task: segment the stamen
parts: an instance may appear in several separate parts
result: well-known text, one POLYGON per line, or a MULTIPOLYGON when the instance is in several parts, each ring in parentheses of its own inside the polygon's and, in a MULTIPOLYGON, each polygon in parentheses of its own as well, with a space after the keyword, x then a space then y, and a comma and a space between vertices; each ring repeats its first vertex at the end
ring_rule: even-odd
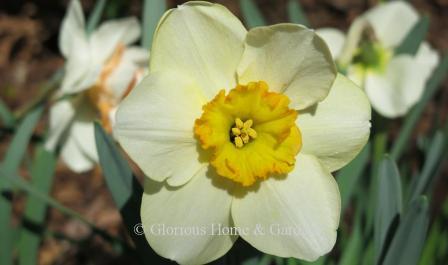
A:
POLYGON ((240 118, 236 118, 235 121, 235 127, 231 128, 231 139, 233 139, 233 141, 236 147, 241 148, 245 145, 249 143, 251 139, 255 139, 257 136, 257 132, 252 128, 251 128, 253 124, 253 120, 252 119, 246 120, 244 123, 240 118))
POLYGON ((242 138, 238 136, 237 135, 234 139, 235 145, 239 148, 243 147, 244 145, 242 138))
POLYGON ((235 136, 239 136, 241 134, 241 130, 238 128, 232 128, 232 132, 235 136))

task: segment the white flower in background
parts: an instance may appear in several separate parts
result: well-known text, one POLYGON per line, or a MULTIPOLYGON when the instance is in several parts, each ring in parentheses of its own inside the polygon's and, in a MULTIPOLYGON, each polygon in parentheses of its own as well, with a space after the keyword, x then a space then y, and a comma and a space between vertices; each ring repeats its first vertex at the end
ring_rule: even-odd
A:
POLYGON ((363 91, 342 75, 338 75, 326 44, 313 31, 299 25, 285 24, 254 28, 248 32, 239 20, 223 6, 204 2, 189 2, 167 12, 160 21, 154 37, 150 60, 149 73, 121 104, 118 110, 114 134, 125 150, 146 174, 144 195, 142 199, 141 216, 146 237, 151 247, 160 255, 183 264, 203 264, 219 258, 227 252, 238 237, 235 233, 222 235, 219 227, 235 227, 240 230, 239 236, 261 251, 278 256, 314 260, 331 250, 335 244, 340 214, 340 197, 337 184, 330 173, 341 168, 354 158, 367 141, 370 128, 370 105, 363 91), (265 232, 260 234, 255 231, 258 226, 265 232))
POLYGON ((79 0, 72 0, 63 21, 60 33, 59 46, 66 61, 65 72, 61 87, 57 94, 57 98, 67 97, 55 103, 50 110, 50 122, 49 137, 45 147, 53 150, 61 140, 61 156, 63 160, 73 171, 80 172, 91 169, 98 160, 94 136, 93 121, 100 119, 104 127, 110 130, 114 121, 114 113, 118 104, 136 84, 141 79, 150 54, 145 49, 128 45, 138 40, 140 33, 140 27, 138 21, 134 18, 129 18, 110 21, 104 23, 88 37, 85 30, 85 24, 81 6, 79 0))
POLYGON ((337 29, 325 28, 316 31, 328 44, 333 55, 341 68, 346 70, 348 77, 364 88, 374 109, 383 116, 393 118, 405 115, 411 107, 419 101, 423 93, 426 83, 439 60, 438 54, 425 41, 421 44, 415 56, 404 54, 395 54, 394 50, 400 45, 409 32, 419 20, 419 16, 410 4, 400 1, 395 1, 382 4, 370 10, 355 20, 347 35, 337 29))

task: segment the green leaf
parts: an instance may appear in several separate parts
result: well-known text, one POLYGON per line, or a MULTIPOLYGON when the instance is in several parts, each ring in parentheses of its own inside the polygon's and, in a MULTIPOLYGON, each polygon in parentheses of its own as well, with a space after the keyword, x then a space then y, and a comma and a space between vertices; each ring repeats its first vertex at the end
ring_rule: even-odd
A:
POLYGON ((429 27, 429 16, 423 16, 413 27, 406 36, 402 42, 395 50, 396 55, 402 54, 406 54, 415 55, 417 52, 421 44, 425 40, 429 27))
POLYGON ((168 264, 170 262, 157 255, 149 246, 144 236, 136 233, 135 230, 138 225, 141 228, 140 208, 143 191, 141 186, 133 175, 132 171, 127 162, 123 157, 117 148, 114 142, 105 132, 99 124, 95 122, 95 137, 100 163, 105 177, 106 183, 111 193, 117 207, 120 211, 124 222, 135 244, 140 257, 145 264, 168 264))
POLYGON ((105 8, 107 1, 108 0, 97 0, 95 4, 94 8, 87 22, 87 26, 86 31, 89 36, 94 30, 95 30, 99 23, 105 8))
POLYGON ((14 116, 7 106, 4 101, 0 99, 0 119, 3 125, 7 127, 12 127, 14 124, 14 120, 15 122, 14 116))
POLYGON ((142 18, 143 16, 142 29, 143 29, 142 34, 142 46, 146 48, 151 48, 152 40, 157 26, 160 19, 166 10, 166 0, 145 0, 144 3, 142 18))
POLYGON ((370 142, 365 145, 365 146, 358 155, 358 156, 342 169, 338 173, 336 180, 337 180, 341 196, 342 213, 350 201, 352 195, 355 190, 356 185, 366 166, 368 161, 370 152, 371 146, 370 142))
POLYGON ((34 129, 41 116, 43 108, 41 107, 36 108, 26 116, 17 129, 17 131, 13 138, 6 154, 3 160, 0 165, 7 174, 15 174, 23 158, 34 129))
POLYGON ((249 29, 254 27, 267 25, 266 24, 266 22, 262 14, 259 9, 256 5, 253 0, 240 0, 240 5, 243 17, 246 24, 249 29))
POLYGON ((391 151, 391 157, 396 161, 398 161, 406 147, 413 130, 420 118, 426 105, 437 91, 445 77, 448 70, 448 55, 445 55, 441 62, 433 73, 432 77, 428 82, 424 91, 422 98, 417 105, 413 107, 411 111, 405 120, 398 137, 391 151))
MULTIPOLYGON (((23 217, 19 241, 19 265, 28 265, 37 264, 38 249, 41 239, 41 235, 44 229, 43 228, 46 210, 46 203, 29 196, 27 200, 23 217)), ((31 169, 31 183, 35 188, 39 190, 44 194, 49 194, 52 185, 54 172, 56 164, 56 158, 53 153, 46 151, 43 147, 39 147, 36 152, 34 162, 31 169)))
POLYGON ((105 231, 83 217, 82 215, 71 209, 66 207, 59 202, 48 195, 42 192, 36 188, 28 182, 22 179, 15 174, 13 175, 9 175, 0 167, 0 179, 3 178, 3 181, 0 181, 0 183, 7 183, 11 187, 22 190, 35 198, 44 202, 48 205, 55 208, 60 212, 70 217, 78 220, 92 229, 92 232, 98 235, 111 244, 114 249, 120 252, 124 247, 130 249, 120 238, 112 236, 105 231))
POLYGON ((390 157, 386 156, 380 163, 378 171, 378 188, 376 210, 374 228, 375 258, 377 262, 381 260, 382 255, 388 247, 388 242, 395 231, 402 209, 402 193, 400 177, 396 164, 390 157))
POLYGON ((436 175, 437 168, 439 167, 442 161, 443 155, 446 148, 446 137, 441 131, 437 131, 431 142, 425 162, 422 171, 420 175, 416 175, 416 180, 414 180, 415 185, 411 191, 410 200, 408 201, 413 201, 425 191, 436 175))
POLYGON ((425 240, 429 221, 428 210, 428 202, 425 196, 421 196, 413 202, 407 213, 406 213, 401 221, 385 257, 383 265, 414 265, 418 264, 425 240))
POLYGON ((289 0, 288 2, 287 9, 288 13, 289 21, 293 23, 300 24, 304 25, 308 27, 310 26, 309 22, 299 2, 299 0, 289 0))
POLYGON ((359 264, 359 262, 363 245, 361 229, 360 224, 361 223, 360 218, 356 218, 356 222, 350 238, 348 242, 348 244, 342 253, 341 260, 340 258, 339 265, 355 265, 359 264))
MULTIPOLYGON (((42 113, 43 108, 41 107, 36 108, 25 117, 18 127, 4 158, 0 165, 0 170, 4 172, 0 178, 5 178, 5 176, 15 176, 17 171, 24 156, 30 139, 34 129, 42 113)), ((8 265, 12 264, 12 256, 14 241, 14 236, 11 221, 11 215, 12 211, 11 204, 12 193, 10 183, 7 181, 0 181, 0 234, 2 238, 0 241, 0 265, 8 265)))
POLYGON ((428 237, 425 243, 425 246, 421 256, 420 265, 436 265, 437 250, 440 243, 439 241, 442 241, 447 240, 443 237, 443 233, 440 227, 438 220, 436 220, 432 226, 428 237))

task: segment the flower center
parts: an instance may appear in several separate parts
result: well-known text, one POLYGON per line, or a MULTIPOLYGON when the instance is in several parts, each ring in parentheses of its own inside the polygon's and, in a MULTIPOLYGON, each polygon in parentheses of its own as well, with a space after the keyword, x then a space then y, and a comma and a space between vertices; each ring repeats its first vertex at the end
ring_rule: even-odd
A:
POLYGON ((227 178, 244 186, 249 186, 253 184, 259 179, 265 179, 270 176, 288 173, 294 168, 295 158, 301 147, 301 137, 300 132, 295 122, 298 112, 289 108, 289 98, 282 94, 268 91, 268 85, 262 81, 250 83, 246 85, 238 85, 226 95, 222 89, 215 98, 204 106, 202 116, 195 121, 194 132, 200 143, 201 147, 211 153, 210 163, 215 169, 218 175, 227 178))
POLYGON ((233 141, 236 147, 241 148, 246 144, 252 139, 256 139, 257 135, 256 131, 252 128, 253 122, 254 121, 250 119, 244 122, 239 118, 235 118, 235 123, 230 132, 230 136, 233 141))
MULTIPOLYGON (((110 115, 111 111, 116 107, 121 99, 111 90, 107 84, 107 82, 111 75, 114 71, 119 65, 122 59, 125 50, 125 46, 119 42, 113 53, 106 62, 103 67, 99 76, 94 85, 89 88, 86 93, 89 100, 92 105, 98 112, 100 116, 102 124, 107 131, 111 132, 112 128, 111 120, 110 115)), ((133 87, 133 83, 131 82, 128 87, 123 97, 127 95, 133 87)))
POLYGON ((365 40, 361 42, 361 43, 353 59, 353 63, 359 65, 365 69, 374 71, 381 72, 385 71, 386 67, 392 56, 392 53, 380 43, 376 41, 365 40))

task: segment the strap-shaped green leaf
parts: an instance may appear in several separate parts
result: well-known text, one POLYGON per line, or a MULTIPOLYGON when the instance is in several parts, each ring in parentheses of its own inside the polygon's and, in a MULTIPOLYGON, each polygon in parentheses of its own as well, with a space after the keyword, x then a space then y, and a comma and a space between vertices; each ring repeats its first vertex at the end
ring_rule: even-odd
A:
POLYGON ((428 202, 425 196, 421 196, 414 201, 407 212, 401 220, 397 230, 388 250, 382 265, 414 265, 418 264, 425 240, 428 227, 429 218, 428 213, 428 202))
MULTIPOLYGON (((38 107, 29 113, 23 120, 18 127, 4 158, 0 165, 0 168, 3 174, 0 178, 4 178, 6 176, 15 176, 17 171, 24 156, 30 139, 34 129, 42 113, 43 107, 38 107)), ((0 233, 1 237, 0 244, 0 265, 8 265, 12 264, 12 255, 14 243, 14 235, 11 223, 11 211, 12 213, 10 198, 12 195, 10 189, 10 182, 2 180, 4 181, 0 181, 0 190, 1 194, 0 199, 0 233)))
POLYGON ((350 201, 354 191, 355 191, 356 185, 366 166, 368 161, 371 148, 370 142, 366 144, 366 145, 358 155, 358 156, 342 169, 338 172, 336 180, 337 180, 341 196, 342 213, 350 201))
POLYGON ((144 5, 142 17, 143 17, 142 28, 142 46, 149 49, 152 43, 153 35, 160 19, 166 10, 166 0, 145 0, 144 5))
POLYGON ((426 37, 429 27, 429 16, 423 16, 413 27, 406 36, 402 42, 395 50, 395 54, 406 54, 415 55, 417 52, 421 44, 426 37))
POLYGON ((446 150, 447 138, 441 131, 437 131, 432 140, 425 161, 422 171, 419 175, 415 175, 415 180, 412 180, 415 184, 410 192, 409 201, 413 201, 419 196, 423 194, 436 175, 437 168, 438 168, 443 157, 444 151, 446 150))
POLYGON ((266 22, 261 12, 253 0, 240 0, 240 5, 243 17, 246 24, 248 28, 254 28, 252 27, 262 26, 266 25, 266 22))
POLYGON ((167 260, 157 255, 149 246, 144 236, 136 233, 135 228, 141 223, 140 212, 140 208, 143 191, 141 186, 134 176, 130 167, 117 148, 114 141, 109 137, 98 123, 95 123, 95 138, 100 162, 105 178, 108 189, 111 193, 117 207, 120 211, 124 222, 135 244, 141 259, 144 264, 167 264, 172 263, 167 260))
POLYGON ((97 0, 95 4, 94 8, 91 14, 88 19, 86 29, 87 34, 89 34, 90 35, 95 29, 98 25, 100 21, 106 5, 107 1, 108 0, 97 0))
MULTIPOLYGON (((19 265, 30 265, 37 264, 38 251, 44 224, 46 210, 47 206, 46 203, 40 200, 36 200, 33 196, 28 196, 22 221, 22 226, 19 239, 19 265)), ((31 170, 31 185, 42 192, 44 194, 49 194, 52 185, 56 161, 54 154, 46 150, 42 146, 37 149, 31 170)))
POLYGON ((308 27, 310 26, 309 22, 299 2, 299 0, 289 0, 287 5, 288 17, 290 21, 290 22, 304 25, 308 27))
POLYGON ((9 109, 8 107, 3 100, 0 99, 0 120, 3 125, 7 127, 12 127, 14 123, 14 117, 12 113, 9 109))
POLYGON ((386 156, 380 163, 378 171, 378 192, 376 197, 377 201, 376 205, 375 214, 374 232, 375 258, 377 262, 381 260, 382 254, 388 246, 388 241, 394 233, 402 210, 402 192, 400 176, 398 169, 394 161, 390 157, 386 156))

